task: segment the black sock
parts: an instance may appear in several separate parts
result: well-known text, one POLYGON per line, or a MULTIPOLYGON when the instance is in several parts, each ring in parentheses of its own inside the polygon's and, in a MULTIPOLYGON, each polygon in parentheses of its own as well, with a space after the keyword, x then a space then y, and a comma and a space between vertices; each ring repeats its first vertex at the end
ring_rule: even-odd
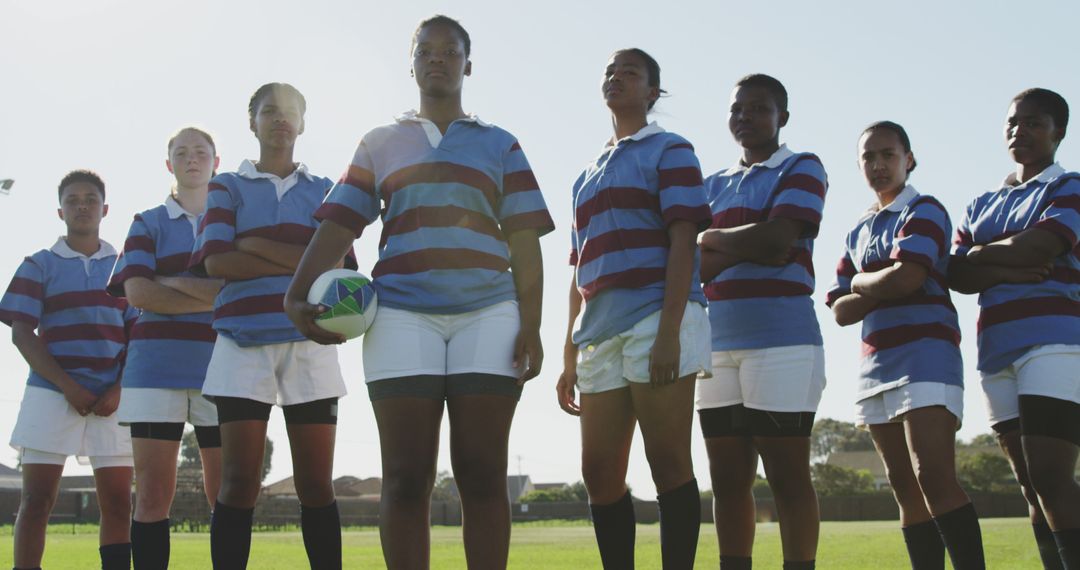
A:
POLYGON ((752 570, 752 557, 744 557, 721 555, 720 558, 720 570, 752 570))
POLYGON ((943 570, 945 566, 945 546, 936 524, 931 520, 901 528, 911 564, 913 570, 943 570))
POLYGON ((167 570, 170 556, 170 520, 167 518, 156 522, 141 522, 132 520, 131 531, 133 565, 135 570, 167 570))
POLYGON ((212 563, 215 570, 241 570, 246 568, 250 552, 252 521, 254 509, 250 508, 246 509, 227 506, 218 501, 215 505, 211 520, 210 538, 212 563))
POLYGON ((953 567, 957 570, 973 570, 985 568, 985 562, 980 528, 976 512, 971 502, 957 509, 934 518, 940 534, 949 554, 953 567))
POLYGON ((99 549, 102 570, 130 570, 131 556, 131 543, 119 543, 100 546, 99 549))
POLYGON ((322 507, 309 507, 301 505, 301 522, 303 541, 312 570, 341 570, 342 564, 341 527, 337 501, 322 507))
POLYGON ((662 569, 667 570, 692 570, 694 563, 701 521, 701 500, 696 477, 677 488, 658 495, 662 559, 662 569))
POLYGON ((800 561, 791 561, 785 560, 783 563, 783 570, 815 570, 816 560, 800 561))
POLYGON ((624 570, 634 568, 635 518, 630 492, 628 490, 625 495, 613 504, 605 505, 590 504, 594 530, 604 570, 624 570))
POLYGON ((1033 524, 1033 530, 1044 570, 1063 570, 1062 560, 1058 545, 1048 524, 1044 522, 1033 524))
POLYGON ((1080 570, 1080 528, 1055 531, 1052 532, 1059 549, 1059 554, 1065 570, 1080 570))

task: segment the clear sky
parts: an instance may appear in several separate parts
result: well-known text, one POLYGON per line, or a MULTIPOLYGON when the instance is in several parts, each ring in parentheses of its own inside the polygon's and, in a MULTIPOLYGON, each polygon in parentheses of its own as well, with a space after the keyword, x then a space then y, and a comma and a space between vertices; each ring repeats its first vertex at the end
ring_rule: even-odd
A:
MULTIPOLYGON (((224 170, 257 156, 258 146, 247 125, 246 104, 252 92, 265 81, 290 81, 307 96, 308 112, 296 156, 316 173, 337 179, 364 132, 417 105, 417 89, 409 74, 408 42, 418 21, 437 12, 459 18, 473 37, 473 76, 465 81, 464 108, 517 134, 536 174, 558 228, 543 240, 547 288, 542 332, 548 357, 542 375, 527 386, 519 406, 510 443, 511 473, 529 474, 537 483, 580 479, 578 422, 558 409, 554 395, 566 322, 571 182, 612 133, 599 82, 609 54, 619 47, 641 47, 658 59, 669 96, 658 104, 654 119, 693 142, 706 174, 732 165, 739 155, 725 124, 730 87, 744 74, 763 71, 783 80, 791 96, 791 120, 781 137, 795 150, 817 152, 829 173, 830 188, 814 258, 819 283, 814 296, 826 343, 828 383, 818 416, 851 420, 859 344, 858 327, 838 328, 823 303, 844 235, 873 199, 855 163, 857 136, 869 122, 888 118, 907 126, 919 164, 911 183, 945 203, 956 224, 970 198, 995 187, 1012 168, 1001 130, 1011 96, 1033 85, 1055 89, 1080 109, 1080 79, 1069 24, 1080 15, 1076 2, 766 2, 521 2, 437 1, 385 2, 183 1, 179 2, 0 0, 0 177, 18 180, 10 196, 0 196, 0 287, 27 254, 49 246, 65 230, 56 215, 56 182, 71 168, 92 168, 105 178, 111 210, 102 227, 103 238, 120 247, 134 213, 161 203, 172 180, 164 165, 167 137, 179 127, 197 123, 215 134, 224 170)), ((335 474, 365 477, 380 475, 377 432, 363 382, 358 341, 339 349, 350 393, 341 403, 335 474)), ((967 383, 962 438, 989 431, 975 367, 975 299, 958 295, 967 383)), ((0 343, 0 441, 9 439, 26 378, 26 365, 10 343, 0 343)), ((270 480, 291 474, 283 422, 276 411, 269 431, 277 446, 270 480)), ((654 491, 638 436, 628 478, 637 496, 650 497, 654 491)), ((374 265, 378 226, 356 243, 362 271, 374 265)), ((1075 134, 1060 147, 1059 159, 1066 168, 1080 168, 1075 134)), ((695 469, 703 487, 709 487, 704 445, 695 430, 695 469)), ((0 461, 14 465, 15 452, 3 445, 0 461)), ((440 469, 449 469, 445 427, 440 469)), ((69 473, 89 472, 69 461, 69 473)))

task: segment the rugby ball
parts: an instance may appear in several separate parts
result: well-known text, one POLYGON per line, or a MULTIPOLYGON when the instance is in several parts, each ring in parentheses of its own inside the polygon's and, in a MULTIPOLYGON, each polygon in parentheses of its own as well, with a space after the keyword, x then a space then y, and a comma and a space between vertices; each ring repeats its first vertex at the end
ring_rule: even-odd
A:
POLYGON ((355 338, 364 334, 374 321, 377 310, 377 295, 371 281, 367 276, 348 269, 333 269, 322 274, 313 282, 307 297, 308 303, 324 307, 326 310, 315 319, 317 325, 326 330, 341 334, 347 339, 355 338))

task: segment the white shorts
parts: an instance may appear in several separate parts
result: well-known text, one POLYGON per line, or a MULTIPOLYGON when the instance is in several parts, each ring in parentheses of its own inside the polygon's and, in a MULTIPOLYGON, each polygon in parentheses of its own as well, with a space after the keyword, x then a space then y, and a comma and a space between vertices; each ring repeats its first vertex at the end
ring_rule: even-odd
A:
POLYGON ((927 382, 912 382, 877 394, 856 402, 856 426, 861 428, 871 425, 883 424, 901 420, 900 416, 914 409, 933 406, 943 406, 957 418, 957 429, 959 429, 963 416, 963 387, 937 382, 927 382))
POLYGON ((443 376, 468 373, 479 373, 517 378, 524 369, 513 367, 514 346, 520 327, 520 316, 517 301, 505 301, 474 311, 457 314, 435 315, 384 307, 379 308, 374 322, 363 338, 363 363, 365 378, 368 383, 386 379, 419 376, 443 376))
POLYGON ((117 413, 121 425, 129 425, 133 423, 154 423, 158 422, 171 423, 189 423, 195 426, 218 426, 216 406, 202 395, 201 390, 193 389, 143 388, 124 388, 121 392, 121 400, 117 413))
POLYGON ((132 451, 129 429, 119 425, 116 413, 103 418, 92 413, 82 417, 68 403, 63 394, 49 389, 27 385, 10 442, 11 446, 17 449, 27 449, 66 456, 74 455, 80 458, 114 456, 131 457, 132 451))
POLYGON ((1019 417, 1019 395, 1042 396, 1080 403, 1080 345, 1036 345, 1018 358, 1009 366, 993 374, 982 374, 981 383, 992 425, 1019 417))
POLYGON ((818 345, 796 345, 790 346, 712 352, 712 378, 699 381, 697 388, 697 409, 718 408, 741 404, 747 408, 777 412, 816 412, 826 383, 823 347, 818 345))
MULTIPOLYGON (((41 451, 23 447, 20 452, 20 463, 24 465, 32 464, 65 465, 68 455, 41 451)), ((89 458, 77 457, 80 464, 89 464, 94 470, 113 467, 134 467, 133 456, 126 456, 90 456, 89 458)))
MULTIPOLYGON (((656 338, 661 311, 656 311, 638 322, 628 330, 594 345, 582 346, 579 351, 577 367, 578 389, 582 394, 598 393, 627 387, 631 383, 650 383, 650 353, 656 338)), ((687 302, 679 334, 680 348, 679 377, 702 374, 708 375, 709 370, 708 359, 711 338, 709 321, 705 308, 695 302, 687 302)))
POLYGON ((224 335, 218 335, 202 391, 208 397, 221 396, 247 399, 283 406, 345 396, 346 390, 338 362, 336 346, 321 345, 309 340, 247 347, 242 347, 224 335))

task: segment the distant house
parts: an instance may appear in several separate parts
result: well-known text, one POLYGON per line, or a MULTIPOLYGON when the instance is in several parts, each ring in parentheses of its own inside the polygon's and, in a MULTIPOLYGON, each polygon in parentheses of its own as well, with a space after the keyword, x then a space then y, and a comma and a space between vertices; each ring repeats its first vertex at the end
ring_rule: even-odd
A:
POLYGON ((382 483, 381 478, 373 477, 362 479, 351 476, 343 476, 333 480, 335 495, 338 497, 350 497, 376 501, 380 500, 382 483))
POLYGON ((0 490, 16 490, 21 491, 22 483, 22 476, 20 471, 2 464, 0 464, 0 490))
MULTIPOLYGON (((507 477, 507 488, 508 494, 512 503, 517 503, 520 498, 526 494, 536 489, 528 475, 511 475, 507 477)), ((449 491, 452 497, 456 499, 460 498, 458 488, 455 481, 451 479, 449 486, 449 491)))
POLYGON ((274 497, 296 497, 296 491, 293 477, 290 476, 283 479, 265 486, 263 487, 262 491, 264 495, 274 497))
POLYGON ((533 487, 535 491, 545 491, 562 490, 567 488, 570 486, 566 483, 535 483, 533 487))

